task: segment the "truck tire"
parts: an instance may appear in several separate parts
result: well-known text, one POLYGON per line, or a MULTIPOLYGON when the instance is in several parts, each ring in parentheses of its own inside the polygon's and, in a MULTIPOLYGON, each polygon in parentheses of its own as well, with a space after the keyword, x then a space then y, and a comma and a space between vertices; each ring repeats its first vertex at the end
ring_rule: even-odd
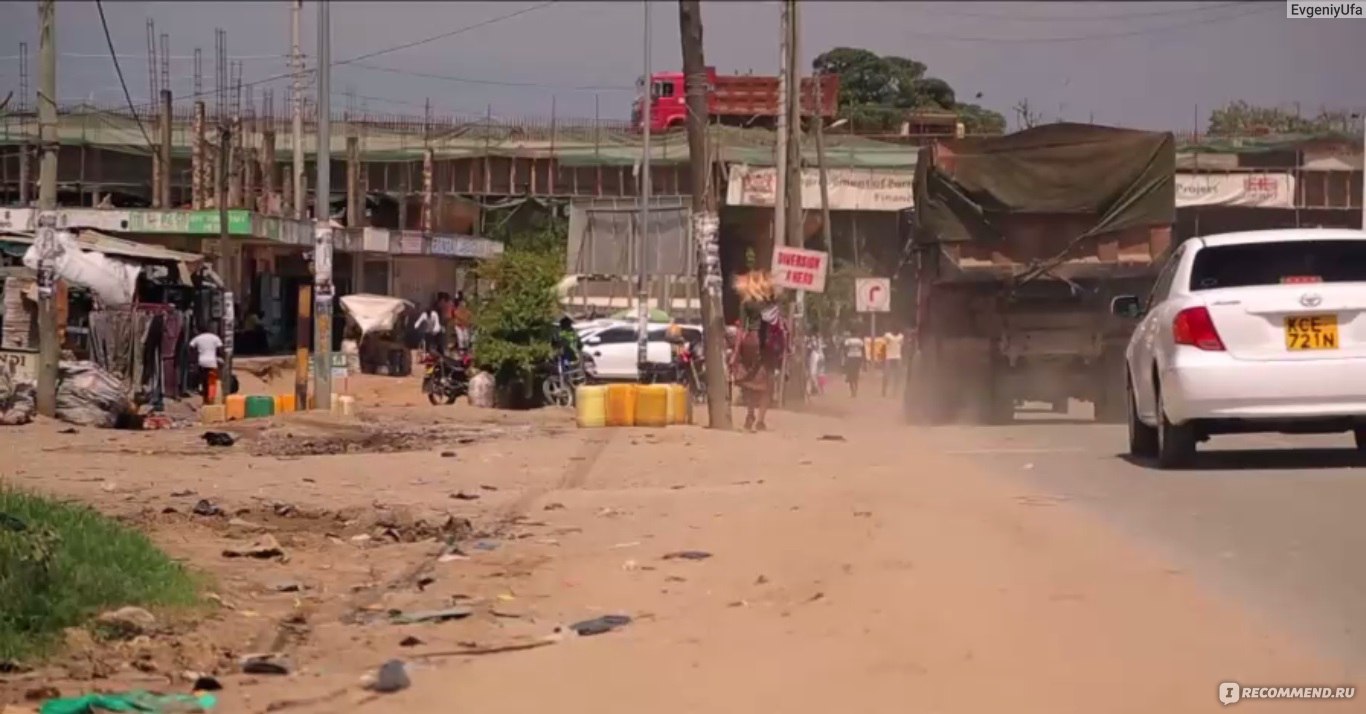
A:
POLYGON ((908 423, 927 426, 944 424, 948 421, 946 414, 950 413, 944 400, 946 396, 944 387, 945 375, 940 374, 936 345, 933 341, 927 340, 913 356, 909 370, 904 401, 904 412, 908 423))

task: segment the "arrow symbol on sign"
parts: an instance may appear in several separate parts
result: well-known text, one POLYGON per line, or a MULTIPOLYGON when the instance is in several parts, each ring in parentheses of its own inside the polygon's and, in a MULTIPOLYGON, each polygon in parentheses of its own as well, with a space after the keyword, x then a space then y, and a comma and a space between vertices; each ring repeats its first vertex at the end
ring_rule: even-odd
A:
POLYGON ((868 293, 868 301, 869 305, 875 305, 879 304, 877 296, 883 290, 883 286, 875 284, 875 285, 870 286, 868 293))

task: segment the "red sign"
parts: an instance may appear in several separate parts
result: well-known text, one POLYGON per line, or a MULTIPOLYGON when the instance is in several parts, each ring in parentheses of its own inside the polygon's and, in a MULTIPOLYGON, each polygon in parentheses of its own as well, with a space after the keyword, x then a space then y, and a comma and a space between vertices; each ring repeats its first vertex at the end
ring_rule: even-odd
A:
POLYGON ((772 272, 775 285, 786 288, 819 293, 824 292, 828 265, 828 253, 782 246, 774 248, 772 272))

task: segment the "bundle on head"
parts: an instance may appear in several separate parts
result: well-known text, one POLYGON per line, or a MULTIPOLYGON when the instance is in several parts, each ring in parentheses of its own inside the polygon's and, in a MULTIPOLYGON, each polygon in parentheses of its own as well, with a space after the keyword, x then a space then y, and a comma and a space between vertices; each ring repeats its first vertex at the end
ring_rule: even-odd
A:
POLYGON ((776 298, 776 290, 768 273, 761 270, 755 270, 743 275, 737 276, 734 281, 735 290, 743 302, 757 303, 770 302, 776 298))

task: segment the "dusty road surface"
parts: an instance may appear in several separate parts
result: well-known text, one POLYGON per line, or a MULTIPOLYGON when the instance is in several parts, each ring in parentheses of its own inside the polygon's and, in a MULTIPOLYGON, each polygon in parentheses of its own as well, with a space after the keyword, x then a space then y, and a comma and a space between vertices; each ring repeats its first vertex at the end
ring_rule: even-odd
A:
MULTIPOLYGON (((62 432, 57 424, 39 424, 3 435, 12 450, 2 474, 15 483, 83 499, 145 526, 162 545, 207 574, 213 599, 202 623, 170 622, 151 638, 92 648, 51 668, 7 679, 0 702, 49 681, 68 694, 93 685, 75 680, 98 673, 97 686, 185 689, 187 671, 220 673, 223 712, 380 712, 807 712, 1128 713, 1219 711, 1218 683, 1348 685, 1345 659, 1275 616, 1208 582, 1158 540, 1140 537, 1034 476, 1040 471, 970 453, 980 434, 900 427, 891 401, 830 399, 822 416, 774 413, 771 433, 753 435, 677 427, 660 430, 576 430, 565 413, 505 414, 457 407, 371 409, 354 421, 304 415, 235 427, 241 438, 232 448, 208 448, 196 429, 154 433, 62 432), (412 687, 394 694, 371 694, 358 681, 391 657, 405 660, 412 687), (237 657, 266 650, 288 655, 291 675, 237 674, 237 657), (558 627, 613 613, 633 621, 598 637, 554 634, 558 627), (446 621, 403 624, 396 619, 461 605, 446 621), (224 557, 255 545, 278 545, 284 557, 224 557)), ((1351 702, 1243 702, 1246 711, 1361 711, 1361 699, 1351 702)))
POLYGON ((1366 499, 1366 459, 1357 454, 1349 435, 1298 436, 1271 434, 1216 437, 1203 446, 1192 469, 1164 472, 1128 459, 1125 427, 1090 424, 1087 406, 1075 405, 1072 419, 1022 413, 1014 426, 989 428, 943 428, 931 432, 944 451, 987 470, 1020 478, 1097 516, 1126 534, 1155 548, 1222 594, 1237 598, 1313 640, 1316 646, 1352 664, 1347 673, 1360 675, 1366 662, 1366 573, 1359 567, 1360 553, 1366 550, 1366 521, 1360 517, 1366 499))

